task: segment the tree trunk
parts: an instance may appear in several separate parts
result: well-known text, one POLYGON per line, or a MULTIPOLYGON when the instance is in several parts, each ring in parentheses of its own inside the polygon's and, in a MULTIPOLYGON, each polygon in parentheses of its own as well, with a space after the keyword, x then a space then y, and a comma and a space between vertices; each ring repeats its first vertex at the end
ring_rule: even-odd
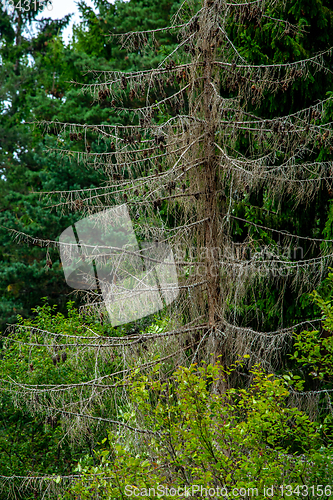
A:
POLYGON ((204 88, 203 111, 205 122, 205 129, 204 150, 205 160, 202 173, 203 175, 202 184, 204 193, 203 214, 207 219, 204 224, 205 268, 207 284, 208 318, 209 326, 213 328, 218 317, 218 309, 220 292, 219 281, 219 271, 218 266, 215 260, 216 250, 219 246, 218 241, 218 209, 216 200, 217 184, 217 160, 215 152, 215 136, 217 125, 217 115, 212 83, 213 83, 213 64, 215 57, 215 51, 213 41, 212 24, 209 19, 216 14, 208 6, 206 0, 204 20, 200 27, 202 32, 202 57, 204 64, 204 88))

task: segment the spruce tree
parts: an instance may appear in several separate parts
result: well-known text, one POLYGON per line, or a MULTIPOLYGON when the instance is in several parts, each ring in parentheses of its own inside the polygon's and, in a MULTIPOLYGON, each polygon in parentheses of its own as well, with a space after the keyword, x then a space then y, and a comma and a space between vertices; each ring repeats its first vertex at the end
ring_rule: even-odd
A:
MULTIPOLYGON (((168 312, 173 329, 190 323, 195 342, 205 345, 216 344, 217 352, 247 352, 254 339, 260 339, 254 358, 268 346, 259 329, 266 331, 269 324, 254 304, 256 293, 260 294, 273 285, 280 295, 274 306, 275 326, 286 329, 282 305, 284 293, 294 290, 293 299, 317 286, 325 275, 330 262, 330 241, 319 238, 315 228, 310 228, 308 235, 292 234, 279 224, 286 206, 295 225, 292 213, 299 205, 310 204, 330 176, 331 161, 321 161, 321 157, 330 153, 330 96, 300 110, 293 95, 293 113, 279 116, 264 107, 274 95, 276 100, 293 86, 317 77, 320 71, 329 74, 330 50, 296 61, 281 63, 253 64, 245 59, 242 38, 246 37, 249 24, 264 32, 273 24, 277 36, 287 32, 295 39, 304 35, 304 29, 283 18, 285 4, 264 5, 212 3, 201 7, 184 4, 174 17, 174 25, 165 29, 128 33, 118 37, 124 48, 143 55, 158 45, 159 32, 178 32, 179 45, 154 69, 132 72, 95 72, 96 84, 82 84, 81 90, 110 109, 110 121, 119 120, 118 124, 83 125, 76 123, 50 123, 57 131, 59 140, 79 138, 83 146, 75 151, 65 149, 62 153, 75 155, 97 169, 104 169, 107 184, 99 190, 61 191, 59 204, 81 212, 82 217, 113 206, 127 204, 139 240, 166 242, 172 247, 175 255, 181 293, 168 312), (273 228, 259 222, 271 219, 273 228), (258 332, 249 332, 255 320, 258 332), (239 50, 234 44, 232 36, 240 42, 239 50)), ((270 355, 280 349, 283 335, 269 335, 270 355)), ((103 303, 103 297, 97 293, 94 300, 97 305, 103 303)), ((268 46, 266 58, 272 57, 268 46)))
MULTIPOLYGON (((114 377, 123 376, 135 365, 146 371, 162 360, 161 379, 167 378, 175 367, 203 359, 216 360, 219 355, 225 365, 233 363, 239 355, 247 357, 247 369, 259 362, 272 374, 280 367, 294 329, 308 325, 313 318, 308 318, 300 325, 284 320, 285 295, 293 301, 320 284, 331 264, 331 240, 323 239, 312 226, 307 234, 293 234, 280 224, 287 205, 293 227, 298 225, 291 212, 303 203, 310 206, 322 193, 323 184, 330 183, 332 165, 331 96, 324 96, 302 109, 295 96, 286 115, 265 107, 296 86, 307 85, 322 72, 330 76, 331 53, 329 49, 305 58, 294 48, 293 61, 275 62, 270 45, 259 48, 267 62, 253 63, 256 53, 248 53, 248 26, 265 32, 271 27, 277 40, 287 34, 296 42, 306 35, 304 25, 292 22, 293 14, 287 15, 285 2, 233 2, 205 0, 202 5, 195 2, 183 2, 169 28, 118 35, 121 45, 137 55, 154 49, 164 54, 158 36, 178 33, 178 45, 154 68, 134 72, 94 71, 95 83, 81 85, 82 91, 110 109, 110 122, 96 125, 49 122, 60 143, 68 138, 80 144, 75 148, 62 150, 105 172, 106 184, 99 189, 54 192, 61 208, 75 210, 83 219, 119 206, 127 207, 140 246, 139 257, 162 265, 164 261, 144 254, 146 240, 157 249, 166 242, 172 250, 177 270, 177 297, 159 313, 161 327, 133 328, 132 335, 123 336, 127 329, 117 325, 110 335, 80 331, 78 337, 30 327, 31 339, 26 345, 64 352, 72 368, 81 363, 80 353, 85 352, 91 365, 91 379, 86 381, 39 386, 21 382, 16 396, 35 411, 47 407, 51 416, 61 414, 73 433, 90 433, 92 424, 104 422, 114 425, 118 420, 108 418, 103 411, 107 392, 115 390, 114 377), (272 304, 274 331, 268 331, 270 310, 259 307, 267 291, 276 289, 277 303, 272 304), (111 373, 105 361, 120 351, 118 374, 111 373), (80 424, 75 427, 70 420, 73 416, 80 424)), ((89 277, 86 272, 87 303, 83 311, 103 323, 108 319, 102 292, 103 281, 96 272, 89 277)), ((107 261, 114 251, 95 244, 107 261)), ((63 247, 58 241, 38 240, 41 245, 63 247)), ((213 390, 223 392, 226 388, 220 383, 213 390)), ((121 286, 112 288, 121 295, 121 286)), ((29 326, 20 329, 29 332, 29 326)))

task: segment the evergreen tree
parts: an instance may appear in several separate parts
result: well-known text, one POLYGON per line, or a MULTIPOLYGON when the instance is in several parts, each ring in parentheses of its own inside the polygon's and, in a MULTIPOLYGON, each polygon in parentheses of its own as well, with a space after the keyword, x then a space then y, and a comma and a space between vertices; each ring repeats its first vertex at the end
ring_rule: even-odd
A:
MULTIPOLYGON (((80 86, 83 93, 92 93, 93 98, 109 111, 109 122, 96 126, 77 123, 49 124, 58 130, 59 140, 81 136, 84 146, 77 151, 63 149, 64 153, 72 154, 105 171, 107 183, 101 194, 96 191, 62 191, 60 195, 65 207, 85 206, 82 215, 99 211, 106 207, 127 203, 139 238, 168 242, 175 249, 182 293, 170 314, 174 326, 190 322, 194 331, 203 329, 194 341, 199 342, 200 335, 217 343, 217 331, 235 346, 225 351, 233 352, 246 331, 249 343, 263 337, 260 332, 249 334, 249 326, 266 331, 270 326, 293 329, 293 318, 288 317, 284 296, 295 302, 304 291, 310 291, 320 283, 328 268, 330 241, 319 238, 326 219, 325 212, 312 218, 308 233, 304 235, 307 218, 301 221, 297 207, 309 205, 313 211, 317 204, 324 211, 322 183, 329 181, 331 164, 325 159, 331 154, 330 131, 330 97, 324 95, 331 81, 327 76, 318 87, 324 99, 302 108, 305 99, 297 101, 296 91, 322 72, 330 75, 330 50, 312 56, 301 44, 306 22, 296 14, 295 8, 277 4, 259 7, 225 5, 227 13, 221 14, 222 5, 214 4, 196 12, 197 6, 181 7, 175 18, 185 17, 181 25, 175 24, 171 29, 180 32, 181 42, 155 69, 132 72, 96 72, 96 84, 85 83, 80 86), (292 61, 280 62, 281 52, 274 50, 276 39, 286 36, 287 31, 292 61), (289 96, 294 106, 289 114, 274 114, 276 102, 289 96), (247 49, 252 27, 259 31, 260 52, 247 49), (277 291, 270 311, 265 292, 273 288, 277 291), (301 234, 291 233, 289 227, 296 230, 298 225, 301 234), (283 226, 287 214, 289 221, 288 228, 283 226), (190 255, 192 247, 196 249, 194 258, 190 255)), ((142 56, 159 45, 159 32, 168 33, 170 29, 156 31, 132 32, 120 36, 123 46, 142 56)), ((323 9, 325 16, 318 15, 317 24, 323 23, 323 17, 330 19, 328 10, 323 9)), ((283 342, 282 336, 274 335, 274 342, 283 342)), ((96 301, 101 303, 102 297, 97 294, 96 301)), ((258 353, 265 347, 258 343, 258 353)), ((248 349, 243 339, 244 352, 248 349)))
MULTIPOLYGON (((299 88, 305 89, 323 73, 330 74, 331 56, 324 39, 319 35, 322 52, 310 55, 301 43, 306 24, 295 6, 281 2, 231 3, 221 0, 207 0, 202 4, 184 2, 176 13, 171 28, 130 32, 120 36, 122 46, 133 52, 133 59, 157 49, 162 59, 155 68, 135 71, 97 71, 93 74, 96 81, 82 84, 80 89, 109 111, 108 120, 97 124, 49 122, 67 155, 72 154, 105 173, 106 185, 98 188, 55 192, 58 202, 85 217, 100 213, 107 208, 127 205, 139 244, 135 256, 146 260, 146 271, 152 269, 151 260, 162 266, 158 251, 166 241, 173 250, 179 279, 171 284, 179 294, 161 313, 159 323, 140 333, 122 338, 121 326, 108 335, 95 332, 94 336, 55 333, 46 329, 41 332, 28 324, 23 327, 25 348, 64 350, 73 370, 82 363, 79 352, 89 352, 89 362, 95 358, 95 374, 88 380, 73 383, 69 374, 60 387, 50 384, 40 388, 36 378, 20 382, 17 399, 37 413, 47 407, 52 418, 62 412, 65 424, 77 435, 91 432, 91 426, 101 421, 145 433, 151 430, 140 426, 140 415, 119 414, 116 421, 103 415, 103 398, 118 386, 133 366, 149 372, 153 365, 164 361, 158 368, 160 378, 167 380, 175 367, 203 359, 216 361, 219 355, 225 365, 233 364, 239 355, 247 357, 243 375, 236 370, 227 383, 249 385, 253 379, 252 365, 259 362, 272 374, 281 368, 281 352, 286 349, 293 330, 299 327, 285 312, 286 299, 291 302, 321 283, 331 263, 331 240, 321 238, 318 228, 323 229, 326 213, 314 217, 306 235, 306 222, 298 219, 297 206, 326 207, 322 185, 330 182, 332 165, 331 96, 325 95, 331 80, 323 77, 314 97, 305 91, 301 100, 299 88), (178 47, 166 54, 158 38, 177 31, 179 39, 178 47), (123 356, 118 374, 100 362, 117 352, 118 347, 123 356), (291 45, 290 52, 275 50, 281 38, 291 45), (252 30, 259 31, 260 46, 253 47, 252 30), (154 243, 155 253, 145 254, 147 240, 154 243), (68 139, 80 141, 74 149, 67 148, 68 139), (77 429, 68 422, 72 415, 78 419, 77 429), (291 98, 289 107, 287 97, 280 107, 276 104, 283 95, 291 98), (301 229, 302 234, 290 233, 289 226, 301 229), (285 206, 291 223, 285 227, 285 206), (267 331, 271 323, 278 328, 274 331, 267 331), (34 394, 30 401, 27 397, 26 390, 34 394)), ((109 311, 124 297, 125 279, 114 282, 114 268, 120 252, 94 245, 113 272, 103 279, 96 268, 96 255, 90 252, 91 241, 86 254, 81 243, 82 261, 95 266, 93 275, 84 275, 89 289, 84 310, 104 323, 109 311), (112 301, 103 290, 113 293, 112 301)), ((318 25, 326 20, 329 25, 331 12, 323 7, 317 15, 318 25)), ((216 380, 213 388, 218 394, 226 391, 226 382, 216 380)), ((57 241, 38 239, 38 243, 63 248, 57 241)), ((167 299, 171 286, 162 283, 159 290, 167 299)), ((128 273, 132 262, 121 255, 128 267, 121 270, 128 273)))

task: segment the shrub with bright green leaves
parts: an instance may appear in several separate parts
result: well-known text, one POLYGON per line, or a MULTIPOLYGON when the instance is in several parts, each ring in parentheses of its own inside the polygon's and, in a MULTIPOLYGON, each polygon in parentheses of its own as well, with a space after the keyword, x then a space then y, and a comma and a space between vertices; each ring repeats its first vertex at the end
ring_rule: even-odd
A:
MULTIPOLYGON (((78 471, 83 475, 64 498, 91 499, 155 498, 159 491, 161 499, 180 498, 182 494, 174 496, 162 488, 174 488, 181 493, 195 485, 205 488, 225 488, 230 499, 239 497, 235 488, 258 488, 258 497, 262 497, 264 487, 273 487, 274 495, 270 498, 282 498, 278 485, 287 484, 295 486, 306 484, 329 484, 333 474, 332 456, 322 448, 320 429, 302 412, 287 405, 289 393, 284 381, 265 374, 258 365, 251 372, 252 382, 248 389, 228 389, 222 392, 218 390, 221 380, 225 385, 233 371, 239 369, 239 363, 227 370, 218 363, 200 366, 192 365, 188 368, 179 368, 168 382, 161 382, 157 376, 158 366, 152 376, 134 374, 131 379, 131 395, 137 421, 136 425, 129 417, 128 425, 136 426, 145 432, 122 444, 116 434, 109 434, 108 447, 96 453, 99 458, 99 466, 79 466, 78 471), (142 435, 139 453, 137 442, 142 435)), ((299 498, 296 492, 288 498, 299 498)))
POLYGON ((333 273, 329 273, 328 277, 323 283, 319 292, 315 291, 310 295, 313 301, 319 308, 321 312, 321 320, 322 327, 316 330, 306 330, 294 335, 294 352, 289 356, 295 363, 293 369, 294 373, 290 373, 290 383, 297 390, 302 390, 302 397, 312 409, 312 413, 316 413, 316 420, 323 425, 326 446, 332 447, 333 443, 333 419, 332 402, 333 380, 333 273), (301 379, 295 386, 294 381, 297 377, 295 371, 301 374, 301 379), (296 387, 301 382, 302 387, 296 387))
POLYGON ((308 372, 311 377, 326 383, 331 387, 333 380, 333 303, 332 299, 333 281, 333 273, 329 273, 328 277, 324 283, 327 297, 324 297, 315 290, 311 295, 314 302, 321 309, 321 314, 322 324, 324 331, 314 330, 311 331, 305 330, 295 336, 295 341, 294 345, 295 351, 290 357, 302 365, 308 372))

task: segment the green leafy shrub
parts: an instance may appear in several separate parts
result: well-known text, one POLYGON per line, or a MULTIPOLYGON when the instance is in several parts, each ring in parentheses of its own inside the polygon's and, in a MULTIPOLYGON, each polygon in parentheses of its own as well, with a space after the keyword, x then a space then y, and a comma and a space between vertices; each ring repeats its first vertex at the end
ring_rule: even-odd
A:
MULTIPOLYGON (((168 382, 162 382, 157 378, 158 367, 154 368, 155 376, 140 375, 134 374, 131 379, 131 395, 138 424, 145 431, 141 440, 141 450, 135 449, 133 439, 121 444, 116 434, 109 434, 109 446, 97 453, 100 465, 77 468, 82 476, 64 498, 91 499, 117 499, 130 497, 141 498, 153 498, 159 493, 161 498, 176 498, 164 488, 174 488, 184 493, 194 487, 219 489, 229 493, 227 498, 238 498, 240 487, 249 490, 257 488, 259 497, 267 487, 273 487, 273 498, 281 498, 281 491, 277 485, 290 484, 293 488, 305 484, 316 484, 316 473, 323 484, 329 484, 333 471, 333 466, 321 446, 320 429, 307 416, 296 408, 287 407, 288 390, 284 381, 265 374, 258 365, 251 372, 253 379, 248 389, 228 389, 222 392, 218 390, 221 382, 226 384, 229 377, 239 364, 227 370, 218 363, 200 366, 192 365, 188 368, 179 368, 168 382)), ((288 498, 299 498, 296 493, 288 498)), ((128 424, 134 426, 130 417, 128 424)))

